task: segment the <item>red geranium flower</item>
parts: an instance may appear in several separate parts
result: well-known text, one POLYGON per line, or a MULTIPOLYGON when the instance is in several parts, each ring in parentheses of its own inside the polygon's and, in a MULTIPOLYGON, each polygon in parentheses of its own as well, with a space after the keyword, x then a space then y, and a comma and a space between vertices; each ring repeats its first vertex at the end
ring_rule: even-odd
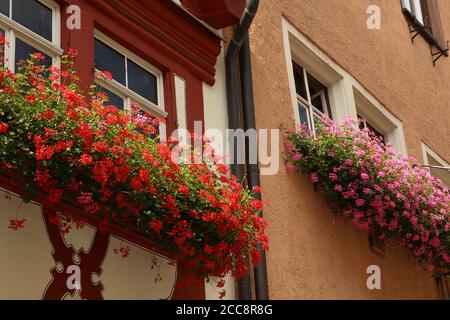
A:
POLYGON ((19 230, 20 229, 24 228, 26 220, 27 219, 11 219, 10 221, 9 228, 15 231, 19 230))
POLYGON ((153 219, 150 223, 149 225, 150 229, 154 231, 155 233, 159 234, 163 227, 163 222, 157 219, 153 219))
POLYGON ((8 125, 4 123, 0 123, 0 134, 6 134, 8 131, 8 125))

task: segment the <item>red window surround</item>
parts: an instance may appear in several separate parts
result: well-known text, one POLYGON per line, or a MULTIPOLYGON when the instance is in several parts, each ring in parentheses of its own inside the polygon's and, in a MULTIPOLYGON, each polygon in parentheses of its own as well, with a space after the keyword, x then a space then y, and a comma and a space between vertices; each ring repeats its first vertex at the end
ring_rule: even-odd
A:
POLYGON ((61 44, 64 50, 71 48, 80 51, 76 61, 76 68, 85 88, 94 82, 94 29, 97 29, 153 65, 163 72, 165 109, 168 113, 167 128, 169 134, 177 127, 174 74, 176 74, 186 81, 186 101, 188 129, 193 131, 194 121, 204 121, 202 82, 213 85, 215 81, 215 65, 221 49, 221 39, 215 34, 200 23, 172 1, 162 0, 143 1, 137 0, 100 0, 96 1, 84 0, 58 0, 61 7, 61 44), (66 10, 69 5, 78 5, 81 10, 81 30, 68 30, 66 26, 67 17, 66 10))

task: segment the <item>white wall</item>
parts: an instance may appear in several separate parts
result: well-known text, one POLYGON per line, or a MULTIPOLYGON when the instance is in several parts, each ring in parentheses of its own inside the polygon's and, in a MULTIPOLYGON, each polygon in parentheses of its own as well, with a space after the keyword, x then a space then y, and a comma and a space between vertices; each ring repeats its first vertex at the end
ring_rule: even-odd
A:
MULTIPOLYGON (((205 130, 207 134, 209 130, 214 129, 221 130, 223 137, 222 141, 212 141, 212 145, 217 151, 225 149, 226 130, 228 126, 227 100, 226 95, 226 77, 224 51, 223 49, 216 64, 216 83, 212 87, 206 84, 203 84, 205 130)), ((212 277, 209 282, 205 282, 206 298, 209 300, 217 300, 219 296, 219 292, 224 289, 226 292, 224 299, 229 300, 233 300, 236 298, 235 291, 235 281, 230 277, 226 277, 225 286, 223 289, 216 288, 216 286, 218 279, 212 277)), ((219 154, 222 156, 226 156, 226 154, 219 154)))

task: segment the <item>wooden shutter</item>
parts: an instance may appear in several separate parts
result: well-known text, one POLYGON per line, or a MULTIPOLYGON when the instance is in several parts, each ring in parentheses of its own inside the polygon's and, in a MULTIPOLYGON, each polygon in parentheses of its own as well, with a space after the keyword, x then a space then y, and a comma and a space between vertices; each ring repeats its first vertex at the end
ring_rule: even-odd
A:
POLYGON ((438 4, 438 0, 425 0, 428 13, 429 25, 432 31, 433 36, 434 36, 443 49, 446 48, 446 40, 444 32, 442 26, 438 4))

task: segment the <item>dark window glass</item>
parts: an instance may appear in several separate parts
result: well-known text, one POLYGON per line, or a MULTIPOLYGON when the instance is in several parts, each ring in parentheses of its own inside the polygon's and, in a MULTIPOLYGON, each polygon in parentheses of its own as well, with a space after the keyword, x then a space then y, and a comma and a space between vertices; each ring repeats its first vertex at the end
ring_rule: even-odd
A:
POLYGON ((52 61, 51 57, 45 54, 44 54, 37 49, 26 43, 18 38, 16 38, 15 59, 16 66, 18 65, 21 60, 28 60, 30 59, 30 55, 36 53, 41 53, 45 58, 44 60, 40 62, 41 64, 46 66, 48 67, 52 65, 52 61))
POLYGON ((363 116, 359 115, 358 114, 358 118, 360 122, 359 127, 360 125, 360 129, 362 129, 366 128, 372 132, 376 137, 380 138, 383 143, 385 143, 385 136, 379 131, 372 126, 363 116))
POLYGON ((9 9, 10 11, 9 4, 9 0, 0 0, 0 13, 1 13, 9 17, 9 9))
POLYGON ((327 92, 327 88, 320 82, 313 77, 308 73, 307 75, 308 81, 308 85, 311 99, 311 103, 319 110, 323 113, 326 113, 327 105, 323 105, 326 104, 328 100, 327 92), (322 99, 325 98, 325 101, 322 99))
POLYGON ((100 91, 104 93, 108 98, 108 101, 104 103, 107 105, 111 105, 116 107, 119 109, 123 110, 124 108, 124 102, 123 98, 122 98, 110 91, 104 88, 101 88, 100 91))
POLYGON ((38 1, 34 0, 22 0, 18 1, 13 1, 12 15, 12 19, 16 21, 24 26, 48 40, 52 42, 52 10, 38 1))
POLYGON ((102 42, 96 39, 95 40, 95 66, 97 70, 110 72, 112 75, 114 80, 122 84, 122 85, 126 85, 125 76, 125 57, 102 42))
POLYGON ((299 109, 300 123, 303 124, 301 125, 306 124, 307 128, 309 128, 309 124, 308 117, 309 117, 307 109, 301 105, 299 105, 299 109))
POLYGON ((323 113, 325 113, 324 111, 324 107, 322 102, 322 98, 319 94, 319 96, 317 96, 311 100, 312 105, 317 108, 317 109, 323 113))
MULTIPOLYGON (((4 41, 2 44, 1 42, 0 49, 0 60, 3 60, 4 56, 4 44, 5 46, 4 41)), ((2 29, 0 29, 0 35, 3 40, 5 37, 5 31, 2 29)))
POLYGON ((158 105, 157 86, 157 80, 156 76, 145 70, 132 61, 128 59, 128 85, 129 89, 130 89, 146 99, 158 105))
POLYGON ((306 89, 306 87, 303 74, 303 70, 301 67, 294 63, 293 65, 294 69, 294 76, 296 88, 296 93, 302 97, 306 100, 308 99, 306 89))

